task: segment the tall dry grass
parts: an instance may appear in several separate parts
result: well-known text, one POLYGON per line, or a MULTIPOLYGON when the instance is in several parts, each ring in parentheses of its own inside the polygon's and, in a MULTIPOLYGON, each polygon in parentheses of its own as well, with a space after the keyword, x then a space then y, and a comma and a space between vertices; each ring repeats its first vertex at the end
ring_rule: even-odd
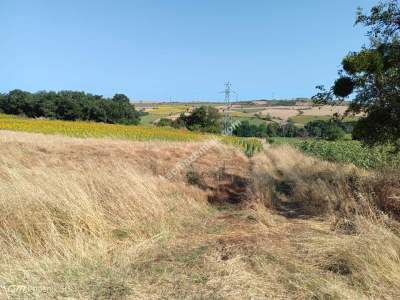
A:
POLYGON ((396 219, 400 219, 400 172, 371 171, 360 169, 352 165, 342 165, 324 161, 301 153, 290 146, 280 146, 271 148, 265 152, 256 156, 253 160, 253 197, 258 198, 268 207, 290 212, 291 209, 307 216, 353 217, 359 215, 371 218, 378 217, 383 213, 391 216, 396 219))
MULTIPOLYGON (((0 212, 1 286, 0 293, 9 291, 10 295, 28 292, 39 297, 43 289, 50 289, 49 293, 57 293, 58 288, 63 286, 65 278, 61 278, 60 286, 49 281, 53 271, 57 273, 65 267, 77 266, 79 270, 85 267, 79 264, 87 264, 89 268, 97 269, 97 263, 106 270, 124 255, 128 263, 143 251, 156 240, 165 239, 178 239, 181 233, 187 231, 187 225, 192 228, 193 233, 202 228, 210 213, 205 193, 195 188, 179 183, 172 183, 154 175, 136 160, 109 159, 111 154, 118 150, 118 141, 114 146, 117 150, 100 149, 101 155, 88 155, 93 145, 89 141, 73 140, 68 144, 69 140, 64 138, 55 138, 53 142, 42 136, 18 135, 2 135, 0 154, 0 212), (64 157, 64 152, 68 152, 68 156, 64 157)), ((62 277, 66 276, 78 281, 87 275, 78 270, 72 270, 73 274, 56 274, 62 277)))
POLYGON ((395 175, 383 177, 356 169, 319 161, 286 147, 272 148, 250 160, 237 150, 221 145, 216 146, 189 167, 198 179, 195 185, 188 184, 187 170, 181 169, 171 181, 161 178, 172 167, 198 149, 202 144, 153 142, 144 143, 110 140, 80 139, 20 133, 0 132, 0 298, 11 299, 239 299, 397 299, 400 295, 400 241, 395 214, 397 187, 395 175), (221 195, 234 188, 237 183, 247 184, 247 198, 240 203, 214 206, 209 203, 210 195, 221 195))
POLYGON ((320 298, 331 297, 336 298, 397 299, 400 295, 400 224, 398 224, 400 203, 400 178, 399 173, 380 171, 375 172, 362 170, 350 165, 341 165, 323 161, 307 156, 288 146, 280 146, 271 148, 253 158, 253 183, 250 190, 251 198, 263 207, 277 211, 302 229, 295 229, 292 238, 300 252, 289 256, 298 258, 297 262, 302 260, 308 266, 316 266, 326 274, 307 283, 298 278, 294 279, 297 284, 296 288, 304 288, 309 284, 314 284, 320 298), (326 234, 320 226, 329 226, 331 234, 326 234), (305 231, 304 224, 312 225, 305 231))

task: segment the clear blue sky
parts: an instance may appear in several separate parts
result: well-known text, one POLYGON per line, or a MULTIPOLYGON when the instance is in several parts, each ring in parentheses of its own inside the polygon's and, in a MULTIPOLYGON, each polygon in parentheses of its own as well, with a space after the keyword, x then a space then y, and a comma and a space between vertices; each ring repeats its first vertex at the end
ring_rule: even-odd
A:
POLYGON ((274 92, 276 98, 307 97, 314 94, 316 84, 330 85, 336 76, 342 57, 350 51, 357 50, 367 42, 363 28, 353 26, 358 5, 368 9, 378 1, 367 0, 186 0, 0 0, 0 91, 5 92, 15 88, 31 91, 72 89, 110 96, 117 92, 125 93, 132 99, 170 99, 176 100, 211 99, 222 99, 221 91, 225 81, 230 80, 241 99, 270 98, 274 92))

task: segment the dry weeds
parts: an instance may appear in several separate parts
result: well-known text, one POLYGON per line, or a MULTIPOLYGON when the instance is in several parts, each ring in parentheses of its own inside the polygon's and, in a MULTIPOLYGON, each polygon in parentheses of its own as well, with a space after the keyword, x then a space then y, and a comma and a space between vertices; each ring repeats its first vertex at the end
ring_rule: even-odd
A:
POLYGON ((110 140, 78 139, 1 131, 0 138, 0 298, 47 299, 61 298, 94 299, 317 299, 395 299, 400 297, 400 241, 397 221, 388 215, 392 209, 399 192, 395 176, 385 187, 385 193, 375 182, 385 183, 385 179, 349 166, 344 167, 309 158, 290 148, 271 148, 250 160, 237 150, 221 145, 215 148, 193 164, 190 171, 182 170, 172 182, 159 176, 200 147, 199 143, 133 142, 110 140), (212 205, 207 201, 217 197, 229 200, 232 195, 238 196, 236 205, 217 200, 218 205, 212 205), (186 183, 194 177, 193 185, 186 183))

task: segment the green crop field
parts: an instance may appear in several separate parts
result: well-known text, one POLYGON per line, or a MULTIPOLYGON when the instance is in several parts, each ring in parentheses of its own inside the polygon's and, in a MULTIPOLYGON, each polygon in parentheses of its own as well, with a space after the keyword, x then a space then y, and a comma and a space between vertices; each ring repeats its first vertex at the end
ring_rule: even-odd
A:
POLYGON ((273 138, 272 140, 274 144, 286 144, 291 145, 305 153, 333 162, 347 163, 351 163, 357 166, 368 169, 375 168, 396 167, 400 167, 400 154, 393 153, 391 148, 383 146, 370 148, 363 146, 360 142, 351 140, 335 141, 328 141, 311 139, 291 138, 273 138))

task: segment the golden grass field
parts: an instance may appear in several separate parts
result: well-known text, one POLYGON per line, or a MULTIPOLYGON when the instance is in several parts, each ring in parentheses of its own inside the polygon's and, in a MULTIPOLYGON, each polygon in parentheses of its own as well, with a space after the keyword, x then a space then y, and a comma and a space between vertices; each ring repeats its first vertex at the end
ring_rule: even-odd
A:
POLYGON ((169 180, 163 177, 177 164, 199 149, 207 141, 140 141, 93 138, 79 138, 0 130, 0 299, 398 299, 400 295, 400 186, 398 174, 371 172, 321 161, 304 155, 288 146, 273 146, 249 158, 236 148, 218 143, 185 169, 181 169, 169 180))
POLYGON ((332 116, 335 114, 342 116, 344 115, 348 108, 347 106, 343 105, 332 106, 328 105, 322 106, 309 107, 297 106, 281 106, 269 107, 262 111, 260 115, 269 115, 273 118, 277 118, 286 121, 290 118, 301 115, 308 116, 322 117, 327 116, 332 116))

